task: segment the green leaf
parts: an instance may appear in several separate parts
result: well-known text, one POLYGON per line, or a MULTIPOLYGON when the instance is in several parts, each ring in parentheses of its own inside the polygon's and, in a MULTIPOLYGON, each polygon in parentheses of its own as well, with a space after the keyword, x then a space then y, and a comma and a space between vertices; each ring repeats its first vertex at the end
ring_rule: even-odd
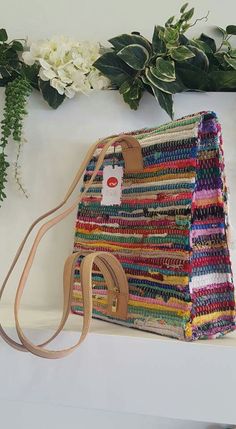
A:
POLYGON ((153 52, 158 54, 166 52, 165 44, 161 37, 160 36, 160 30, 164 31, 164 27, 156 26, 154 27, 154 31, 152 39, 153 52))
POLYGON ((165 60, 162 58, 157 58, 156 62, 156 66, 161 74, 169 78, 171 78, 175 79, 175 67, 174 62, 169 60, 165 60))
POLYGON ((231 89, 235 90, 236 88, 236 71, 232 70, 233 71, 215 71, 210 73, 209 76, 211 79, 214 85, 215 90, 218 91, 226 89, 228 90, 231 89))
POLYGON ((170 78, 160 73, 159 69, 156 67, 155 66, 151 66, 150 69, 152 74, 157 78, 165 82, 171 82, 175 80, 175 76, 174 78, 170 78))
POLYGON ((145 66, 147 63, 149 59, 149 54, 147 49, 140 45, 136 44, 132 44, 127 46, 120 50, 117 54, 123 61, 131 67, 136 70, 142 70, 145 66))
POLYGON ((209 45, 204 42, 204 41, 197 39, 192 39, 191 42, 191 46, 194 46, 206 53, 210 54, 214 53, 213 52, 209 46, 209 45))
POLYGON ((3 77, 5 78, 0 78, 0 87, 5 87, 10 80, 8 79, 10 78, 7 78, 3 77))
POLYGON ((177 29, 175 28, 170 27, 166 27, 164 31, 164 38, 166 42, 170 44, 175 43, 177 42, 179 37, 179 33, 177 29))
POLYGON ((11 47, 9 47, 6 51, 6 58, 9 63, 9 65, 13 67, 13 68, 17 68, 19 64, 19 58, 17 52, 11 47))
POLYGON ((183 5, 180 10, 180 13, 183 13, 186 9, 188 5, 188 2, 184 4, 183 5))
POLYGON ((61 95, 57 92, 57 90, 50 86, 50 82, 48 81, 43 81, 40 79, 39 85, 44 99, 46 100, 50 107, 54 108, 52 109, 57 109, 61 103, 62 103, 65 98, 65 94, 61 95))
POLYGON ((216 51, 216 44, 214 39, 210 37, 203 33, 201 34, 199 39, 209 46, 212 52, 215 53, 216 51))
POLYGON ((172 95, 163 92, 154 86, 151 86, 153 93, 156 99, 159 103, 160 105, 167 113, 171 118, 173 120, 174 113, 173 108, 173 102, 172 95))
POLYGON ((8 70, 7 67, 0 67, 0 72, 2 77, 8 79, 8 80, 12 80, 12 78, 11 74, 8 70))
POLYGON ((140 89, 139 85, 134 85, 130 88, 129 92, 124 93, 127 94, 128 94, 129 99, 134 100, 135 100, 139 99, 140 95, 140 89))
POLYGON ((192 26, 190 24, 186 22, 185 24, 182 24, 182 31, 185 32, 192 26))
POLYGON ((176 48, 171 49, 170 54, 172 58, 176 61, 182 61, 186 60, 195 56, 195 54, 189 49, 185 46, 181 46, 176 48))
POLYGON ((130 108, 134 110, 137 110, 140 100, 142 96, 143 90, 143 85, 141 81, 137 80, 137 81, 131 83, 130 89, 129 90, 124 92, 123 94, 123 98, 125 102, 129 104, 130 108))
POLYGON ((123 82, 119 89, 120 94, 122 94, 122 95, 129 91, 131 87, 131 85, 132 85, 130 81, 126 81, 124 82, 123 82))
POLYGON ((225 52, 216 52, 214 55, 214 57, 217 61, 218 62, 217 67, 217 69, 226 69, 227 71, 228 65, 227 61, 226 63, 224 56, 225 58, 225 52), (219 66, 220 64, 220 68, 219 66))
POLYGON ((162 91, 167 93, 172 94, 181 92, 185 90, 185 87, 178 77, 175 81, 171 82, 165 82, 155 77, 151 71, 152 70, 146 69, 145 72, 145 74, 150 84, 156 87, 162 91))
POLYGON ((130 98, 129 97, 128 95, 124 95, 123 98, 125 102, 129 105, 132 110, 137 110, 139 106, 139 101, 141 100, 136 99, 134 100, 130 98))
POLYGON ((228 25, 226 28, 226 33, 232 35, 236 35, 236 25, 228 25))
POLYGON ((174 81, 176 77, 175 74, 175 68, 174 63, 173 61, 165 60, 164 59, 159 57, 156 61, 156 67, 152 66, 150 68, 151 71, 154 76, 163 81, 168 82, 174 81))
POLYGON ((99 70, 106 76, 111 80, 111 82, 119 87, 124 82, 134 75, 134 74, 133 70, 129 67, 119 58, 115 52, 108 52, 99 57, 93 65, 99 70))
POLYGON ((193 17, 194 13, 194 8, 191 8, 190 10, 182 14, 181 19, 181 20, 186 21, 188 21, 193 17))
POLYGON ((193 58, 187 60, 187 62, 192 64, 200 69, 207 71, 209 67, 209 61, 207 55, 200 49, 194 46, 190 45, 188 47, 192 52, 194 54, 193 58))
POLYGON ((22 52, 24 48, 22 43, 20 41, 14 40, 12 43, 11 47, 16 51, 21 52, 22 52))
POLYGON ((168 26, 172 24, 174 20, 175 16, 172 16, 166 21, 165 26, 168 26))
POLYGON ((184 34, 180 34, 179 37, 179 41, 180 45, 184 45, 185 46, 189 44, 189 40, 184 34))
POLYGON ((140 35, 132 34, 122 34, 120 35, 115 37, 108 40, 113 46, 117 52, 118 51, 119 51, 125 47, 132 44, 137 44, 142 46, 146 49, 147 49, 150 54, 152 50, 152 48, 150 43, 147 39, 140 35))
POLYGON ((225 54, 224 58, 227 63, 235 70, 236 70, 236 58, 231 58, 226 55, 225 54))
POLYGON ((8 36, 6 30, 2 28, 1 30, 0 28, 0 42, 6 42, 8 38, 8 36))
POLYGON ((159 103, 162 108, 166 111, 169 116, 173 119, 173 102, 172 95, 164 92, 160 90, 155 86, 151 84, 151 83, 145 75, 142 75, 142 80, 145 85, 147 91, 154 95, 156 99, 159 103))
POLYGON ((184 85, 190 90, 208 90, 208 74, 204 71, 186 62, 176 63, 176 73, 180 78, 184 85))
POLYGON ((29 66, 24 63, 23 65, 22 63, 22 68, 21 70, 22 76, 26 77, 32 87, 38 90, 39 90, 39 79, 38 77, 40 66, 37 64, 36 63, 31 66, 29 66))

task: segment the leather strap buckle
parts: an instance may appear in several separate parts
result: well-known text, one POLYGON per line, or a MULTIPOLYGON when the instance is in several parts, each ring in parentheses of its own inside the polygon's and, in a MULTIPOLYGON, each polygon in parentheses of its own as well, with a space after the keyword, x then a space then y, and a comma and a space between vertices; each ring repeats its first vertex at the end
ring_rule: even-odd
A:
POLYGON ((113 289, 115 290, 108 290, 107 292, 108 296, 107 315, 108 315, 112 317, 121 319, 125 320, 127 319, 128 305, 128 294, 121 292, 117 289, 113 289))

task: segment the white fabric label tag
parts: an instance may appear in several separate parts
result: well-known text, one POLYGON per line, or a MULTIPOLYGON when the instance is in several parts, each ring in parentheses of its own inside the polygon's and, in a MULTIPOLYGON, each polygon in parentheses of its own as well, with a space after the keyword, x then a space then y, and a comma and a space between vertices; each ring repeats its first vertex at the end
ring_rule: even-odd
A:
POLYGON ((101 205, 120 205, 121 203, 121 198, 122 190, 121 188, 123 176, 123 167, 119 166, 115 165, 117 166, 105 166, 103 170, 102 194, 102 196, 101 205))

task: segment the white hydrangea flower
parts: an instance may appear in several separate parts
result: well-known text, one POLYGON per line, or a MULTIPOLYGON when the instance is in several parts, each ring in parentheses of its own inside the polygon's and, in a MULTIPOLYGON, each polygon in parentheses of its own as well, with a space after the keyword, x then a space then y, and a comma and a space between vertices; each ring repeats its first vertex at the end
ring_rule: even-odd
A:
POLYGON ((26 64, 31 65, 35 63, 39 64, 39 78, 45 81, 50 81, 50 85, 58 91, 61 95, 65 94, 66 97, 71 98, 77 93, 81 93, 87 94, 93 89, 104 89, 110 86, 110 80, 103 76, 92 64, 100 57, 100 45, 96 41, 95 43, 87 41, 79 42, 63 36, 59 36, 48 40, 43 40, 31 44, 29 50, 23 53, 23 60, 26 64))
POLYGON ((64 84, 64 83, 59 80, 61 79, 54 78, 50 80, 50 83, 53 88, 55 88, 60 95, 63 95, 65 91, 66 84, 64 84))
POLYGON ((57 75, 52 69, 50 69, 46 70, 41 67, 39 71, 39 76, 42 80, 47 81, 52 79, 58 76, 57 75))

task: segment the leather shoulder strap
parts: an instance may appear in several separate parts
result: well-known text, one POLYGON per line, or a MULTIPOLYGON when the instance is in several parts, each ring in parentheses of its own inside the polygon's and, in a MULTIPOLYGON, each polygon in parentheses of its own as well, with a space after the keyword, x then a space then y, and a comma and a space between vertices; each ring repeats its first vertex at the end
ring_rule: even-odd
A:
MULTIPOLYGON (((32 246, 27 260, 17 289, 14 310, 16 327, 21 343, 15 341, 7 335, 1 324, 0 327, 0 334, 5 341, 13 347, 21 351, 30 351, 39 356, 50 358, 56 358, 65 356, 81 343, 87 334, 90 322, 92 301, 91 294, 91 275, 92 265, 97 257, 100 262, 99 256, 97 252, 93 252, 92 256, 86 255, 81 266, 81 275, 82 279, 86 278, 86 286, 82 285, 84 297, 84 321, 83 328, 79 342, 73 347, 63 352, 56 351, 52 352, 44 349, 42 347, 52 341, 60 332, 66 322, 69 314, 70 302, 70 294, 64 286, 64 302, 62 318, 56 333, 46 342, 37 346, 33 345, 24 335, 19 323, 19 308, 21 299, 30 270, 39 244, 42 238, 48 230, 62 220, 74 210, 92 184, 98 172, 101 167, 105 156, 110 146, 119 142, 124 150, 132 150, 133 146, 135 150, 136 167, 133 158, 131 168, 126 164, 127 171, 135 170, 140 171, 143 167, 141 149, 137 140, 130 136, 121 135, 110 139, 105 139, 94 170, 90 180, 85 184, 83 192, 79 195, 71 206, 61 213, 51 219, 40 227, 32 246), (90 276, 88 280, 87 276, 90 276)), ((89 150, 82 164, 63 201, 54 208, 38 218, 30 227, 20 246, 3 283, 0 292, 0 299, 1 299, 8 280, 16 264, 30 234, 37 224, 47 217, 53 214, 65 205, 81 178, 98 145, 102 143, 99 141, 89 150)), ((109 284, 110 278, 106 270, 111 271, 111 258, 106 264, 104 254, 100 264, 109 284)), ((73 254, 68 261, 65 269, 64 278, 72 275, 74 259, 73 254)), ((116 259, 116 271, 119 272, 122 267, 116 259)), ((127 155, 124 161, 128 163, 131 157, 127 155)), ((125 276, 123 272, 122 277, 125 283, 125 276)), ((117 277, 113 273, 113 280, 117 277)))

